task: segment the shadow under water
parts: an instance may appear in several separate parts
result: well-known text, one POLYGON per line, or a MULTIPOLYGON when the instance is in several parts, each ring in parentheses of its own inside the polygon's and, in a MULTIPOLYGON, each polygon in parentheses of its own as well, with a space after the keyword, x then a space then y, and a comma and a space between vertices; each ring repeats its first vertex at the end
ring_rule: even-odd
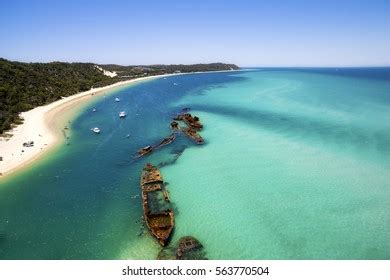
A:
POLYGON ((386 131, 370 131, 357 127, 352 124, 344 124, 324 121, 319 119, 311 119, 288 114, 258 110, 243 109, 243 108, 231 106, 225 106, 203 105, 196 109, 199 111, 237 118, 267 130, 277 133, 293 137, 307 138, 321 142, 327 146, 330 142, 336 147, 347 149, 354 149, 360 152, 369 154, 374 150, 380 158, 385 159, 390 157, 390 134, 386 131))
POLYGON ((172 149, 171 153, 173 156, 172 158, 165 161, 161 162, 157 165, 158 168, 162 168, 162 167, 174 164, 183 153, 186 148, 188 148, 188 146, 186 145, 182 145, 173 149, 172 149))

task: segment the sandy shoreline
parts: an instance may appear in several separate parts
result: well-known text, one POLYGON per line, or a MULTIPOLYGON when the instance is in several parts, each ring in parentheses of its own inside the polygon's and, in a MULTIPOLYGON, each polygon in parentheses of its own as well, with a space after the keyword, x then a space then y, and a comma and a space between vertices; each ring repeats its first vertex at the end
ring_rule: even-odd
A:
POLYGON ((201 73, 233 72, 241 70, 224 70, 220 71, 198 72, 159 75, 137 78, 132 80, 124 81, 103 87, 93 89, 73 95, 43 106, 38 107, 26 112, 20 113, 25 122, 8 132, 13 135, 10 139, 0 138, 0 156, 2 159, 0 162, 0 180, 10 174, 25 167, 39 158, 55 147, 64 140, 61 127, 59 122, 59 118, 81 103, 89 101, 99 97, 101 93, 107 92, 119 87, 141 81, 170 76, 201 73), (34 147, 23 147, 23 142, 34 141, 34 147))
POLYGON ((107 86, 93 89, 73 95, 43 106, 38 107, 26 112, 20 113, 24 120, 23 124, 17 126, 8 133, 14 135, 10 139, 0 138, 0 157, 2 157, 2 161, 0 161, 0 179, 28 165, 59 144, 64 138, 57 119, 78 104, 97 98, 101 93, 113 90, 118 87, 141 81, 171 75, 167 74, 168 75, 151 76, 120 82, 107 86), (34 141, 34 147, 23 147, 23 142, 34 141))

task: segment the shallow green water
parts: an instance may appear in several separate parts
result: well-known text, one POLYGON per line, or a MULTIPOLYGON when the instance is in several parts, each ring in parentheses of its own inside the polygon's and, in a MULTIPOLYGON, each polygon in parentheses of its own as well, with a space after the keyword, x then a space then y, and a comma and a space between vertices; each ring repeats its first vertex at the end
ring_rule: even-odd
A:
POLYGON ((210 259, 390 259, 390 227, 390 78, 388 69, 269 69, 232 73, 197 74, 158 79, 122 89, 90 106, 71 123, 72 135, 69 146, 64 145, 46 159, 29 170, 0 183, 0 259, 114 259, 119 258, 154 259, 160 247, 147 233, 139 237, 140 227, 138 221, 142 214, 138 183, 141 168, 146 162, 163 163, 162 171, 170 192, 176 215, 176 226, 173 243, 184 235, 192 235, 202 242, 210 259), (140 147, 157 142, 169 133, 170 117, 184 107, 191 107, 193 113, 200 117, 206 128, 201 133, 206 140, 206 146, 196 146, 181 136, 171 145, 140 161, 132 161, 131 156, 140 147), (95 126, 102 128, 102 135, 92 135, 88 129, 95 126), (117 115, 120 110, 127 110, 128 118, 119 121, 117 115), (122 100, 118 104, 113 101, 117 96, 122 100), (99 110, 95 113, 91 112, 92 105, 99 110))

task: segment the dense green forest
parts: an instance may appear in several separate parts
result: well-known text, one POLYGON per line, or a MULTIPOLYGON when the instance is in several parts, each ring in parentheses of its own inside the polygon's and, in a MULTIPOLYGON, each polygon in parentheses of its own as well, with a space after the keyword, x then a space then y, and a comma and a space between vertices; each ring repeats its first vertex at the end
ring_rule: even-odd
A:
POLYGON ((93 87, 100 87, 121 81, 138 77, 179 72, 213 71, 224 70, 239 69, 236 65, 219 63, 187 65, 161 65, 139 66, 101 65, 98 66, 108 71, 115 71, 118 75, 114 77, 107 76, 92 63, 66 63, 62 62, 40 63, 26 63, 10 61, 0 58, 0 134, 10 129, 13 124, 17 124, 22 122, 19 116, 21 112, 29 110, 41 105, 47 104, 67 96, 91 89, 93 87))

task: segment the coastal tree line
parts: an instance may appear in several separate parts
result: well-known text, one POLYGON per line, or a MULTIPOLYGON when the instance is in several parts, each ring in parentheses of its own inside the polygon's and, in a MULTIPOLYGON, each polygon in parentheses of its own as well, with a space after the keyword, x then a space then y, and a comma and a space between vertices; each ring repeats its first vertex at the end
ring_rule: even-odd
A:
POLYGON ((98 65, 106 70, 118 72, 116 77, 110 77, 105 75, 92 63, 66 63, 62 62, 40 63, 29 63, 15 62, 0 58, 0 134, 12 128, 12 125, 19 124, 23 121, 20 117, 20 113, 34 108, 38 106, 44 105, 74 94, 94 88, 104 86, 115 83, 122 80, 132 79, 137 77, 179 72, 212 71, 238 69, 237 65, 219 63, 187 65, 161 65, 139 66, 98 65))

